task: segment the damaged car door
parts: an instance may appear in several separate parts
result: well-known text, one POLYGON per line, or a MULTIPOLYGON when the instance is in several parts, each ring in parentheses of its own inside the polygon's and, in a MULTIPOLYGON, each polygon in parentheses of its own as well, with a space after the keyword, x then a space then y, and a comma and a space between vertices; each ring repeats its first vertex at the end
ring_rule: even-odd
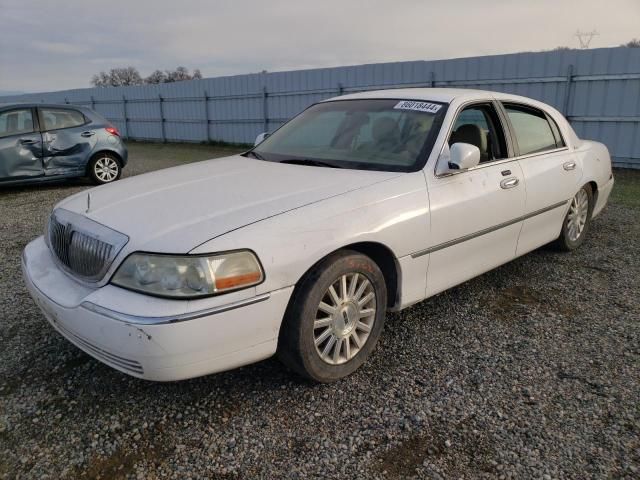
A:
POLYGON ((38 107, 40 123, 42 130, 44 172, 46 176, 60 176, 84 174, 90 154, 97 142, 96 132, 88 128, 89 121, 80 111, 70 108, 46 107, 38 107))
POLYGON ((42 156, 42 139, 36 123, 34 109, 28 108, 15 108, 10 110, 0 111, 0 181, 14 180, 35 177, 43 175, 42 156))

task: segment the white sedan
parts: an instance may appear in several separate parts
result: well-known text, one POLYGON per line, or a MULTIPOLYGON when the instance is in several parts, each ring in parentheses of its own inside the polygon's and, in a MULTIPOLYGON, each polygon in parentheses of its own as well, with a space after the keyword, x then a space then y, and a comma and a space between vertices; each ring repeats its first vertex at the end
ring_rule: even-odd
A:
POLYGON ((553 241, 563 250, 572 250, 584 243, 591 221, 605 206, 613 185, 610 155, 603 144, 578 138, 564 117, 550 106, 528 98, 484 91, 427 88, 378 91, 342 96, 314 104, 244 154, 153 172, 77 194, 59 203, 52 212, 45 235, 28 244, 23 253, 23 272, 29 291, 55 329, 82 350, 118 370, 140 378, 163 381, 178 380, 230 369, 277 354, 289 368, 315 381, 330 382, 350 374, 366 361, 380 338, 387 310, 400 310, 553 241))

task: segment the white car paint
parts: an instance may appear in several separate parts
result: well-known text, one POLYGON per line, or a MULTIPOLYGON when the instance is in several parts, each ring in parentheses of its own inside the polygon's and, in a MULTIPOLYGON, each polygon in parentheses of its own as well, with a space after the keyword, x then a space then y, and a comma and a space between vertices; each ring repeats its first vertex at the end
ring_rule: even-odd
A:
POLYGON ((280 325, 293 289, 305 272, 329 253, 353 244, 378 245, 393 259, 398 279, 394 309, 401 309, 513 259, 558 237, 569 201, 582 186, 591 182, 597 189, 594 217, 604 208, 613 184, 610 158, 605 145, 579 139, 561 114, 551 107, 531 99, 499 93, 450 89, 401 89, 345 95, 338 99, 396 98, 450 103, 444 122, 423 170, 408 173, 335 169, 273 163, 235 156, 154 172, 93 189, 88 209, 86 191, 68 198, 55 207, 78 213, 129 236, 129 240, 101 282, 86 285, 60 269, 41 236, 27 246, 23 255, 23 269, 28 289, 52 325, 65 337, 92 356, 130 375, 153 380, 176 380, 221 371, 267 358, 276 352, 280 325), (148 296, 111 285, 108 281, 126 256, 135 251, 182 254, 214 253, 243 248, 251 249, 261 261, 267 278, 255 287, 198 300, 170 300, 148 296), (557 123, 568 146, 549 152, 490 162, 456 173, 446 172, 449 130, 461 108, 471 102, 494 99, 523 103, 545 110, 557 123), (517 179, 518 185, 506 189, 499 187, 503 180, 517 179), (575 162, 575 168, 564 170, 566 162, 575 162))

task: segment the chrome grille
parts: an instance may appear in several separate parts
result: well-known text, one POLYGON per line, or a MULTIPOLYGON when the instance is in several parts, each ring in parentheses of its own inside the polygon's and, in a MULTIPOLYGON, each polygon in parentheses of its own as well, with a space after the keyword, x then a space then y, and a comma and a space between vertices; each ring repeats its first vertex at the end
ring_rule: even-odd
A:
POLYGON ((77 277, 90 282, 97 282, 102 278, 121 249, 128 242, 128 237, 118 232, 114 231, 83 216, 64 210, 58 209, 52 213, 49 222, 47 235, 49 247, 63 268, 77 277))

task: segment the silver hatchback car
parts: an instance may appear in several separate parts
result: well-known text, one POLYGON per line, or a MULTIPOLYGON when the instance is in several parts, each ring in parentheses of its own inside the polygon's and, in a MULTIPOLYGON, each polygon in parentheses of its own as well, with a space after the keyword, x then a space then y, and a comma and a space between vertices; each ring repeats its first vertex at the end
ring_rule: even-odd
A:
POLYGON ((67 105, 33 104, 0 104, 0 185, 18 184, 40 182, 73 177, 87 177, 97 184, 110 183, 120 178, 123 169, 127 162, 128 153, 119 132, 110 122, 89 108, 67 105))

